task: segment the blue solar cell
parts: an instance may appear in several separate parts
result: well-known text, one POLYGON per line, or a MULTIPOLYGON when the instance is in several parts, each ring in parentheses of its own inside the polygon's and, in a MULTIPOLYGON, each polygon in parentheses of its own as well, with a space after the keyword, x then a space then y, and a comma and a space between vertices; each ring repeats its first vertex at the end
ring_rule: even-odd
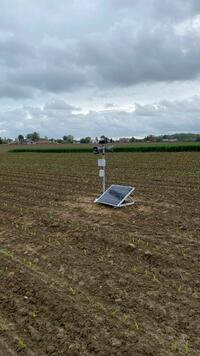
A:
POLYGON ((96 201, 96 203, 99 203, 109 205, 116 207, 123 203, 124 200, 136 189, 130 186, 115 185, 111 185, 96 201))

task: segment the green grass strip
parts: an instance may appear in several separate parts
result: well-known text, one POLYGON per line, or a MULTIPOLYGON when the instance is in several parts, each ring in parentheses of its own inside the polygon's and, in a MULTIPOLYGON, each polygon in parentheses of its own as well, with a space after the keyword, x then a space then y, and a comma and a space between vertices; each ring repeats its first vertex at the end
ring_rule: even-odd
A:
POLYGON ((15 153, 27 153, 31 152, 38 153, 85 153, 92 152, 92 148, 20 148, 22 149, 19 148, 11 150, 8 152, 15 153))

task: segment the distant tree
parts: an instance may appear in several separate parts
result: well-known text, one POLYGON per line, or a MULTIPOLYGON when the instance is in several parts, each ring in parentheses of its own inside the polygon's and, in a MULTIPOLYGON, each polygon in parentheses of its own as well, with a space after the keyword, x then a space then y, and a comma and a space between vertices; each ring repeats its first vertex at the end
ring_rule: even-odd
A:
POLYGON ((26 135, 26 138, 31 140, 35 142, 39 141, 40 137, 39 133, 35 132, 31 133, 30 133, 26 135))
POLYGON ((4 143, 2 138, 0 136, 0 144, 3 144, 4 143))
POLYGON ((136 142, 136 141, 135 137, 131 137, 129 141, 131 143, 136 142))
POLYGON ((21 144, 23 142, 24 138, 25 137, 21 134, 19 135, 18 136, 18 140, 21 144))
POLYGON ((154 142, 158 139, 155 138, 157 137, 153 135, 149 135, 145 137, 144 140, 145 141, 150 142, 154 142))
POLYGON ((64 143, 73 143, 74 139, 75 138, 71 135, 64 135, 63 138, 64 143))
POLYGON ((101 137, 100 135, 100 140, 105 142, 106 143, 110 142, 109 141, 109 138, 103 135, 101 137))
POLYGON ((39 141, 40 137, 39 133, 35 132, 33 132, 32 136, 32 140, 36 142, 37 141, 39 141))
POLYGON ((84 137, 86 138, 81 138, 80 143, 84 144, 85 143, 91 143, 91 137, 84 137))

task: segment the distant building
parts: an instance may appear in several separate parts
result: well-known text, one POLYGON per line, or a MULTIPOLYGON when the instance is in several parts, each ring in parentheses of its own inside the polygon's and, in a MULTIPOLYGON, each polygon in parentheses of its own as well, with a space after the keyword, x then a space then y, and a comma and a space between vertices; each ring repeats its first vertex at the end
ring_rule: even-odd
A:
POLYGON ((40 139, 34 143, 41 144, 49 144, 50 143, 49 140, 44 138, 45 139, 42 138, 40 139))
POLYGON ((163 142, 178 142, 178 139, 162 139, 163 142))
POLYGON ((5 143, 9 144, 13 144, 14 142, 14 140, 12 139, 8 139, 10 138, 6 139, 5 143))
POLYGON ((127 138, 119 138, 119 143, 129 143, 129 140, 131 139, 127 138))

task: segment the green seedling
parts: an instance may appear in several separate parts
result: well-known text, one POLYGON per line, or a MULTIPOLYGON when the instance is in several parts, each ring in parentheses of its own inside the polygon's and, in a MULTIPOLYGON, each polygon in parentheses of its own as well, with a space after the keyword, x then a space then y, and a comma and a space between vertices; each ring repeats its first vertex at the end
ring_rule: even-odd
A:
POLYGON ((97 303, 98 308, 103 311, 106 311, 106 309, 102 303, 97 303))
POLYGON ((118 312, 118 310, 116 309, 114 310, 113 310, 111 314, 113 316, 111 317, 116 317, 116 316, 118 312))
POLYGON ((14 256, 13 252, 12 252, 8 250, 2 250, 1 252, 3 255, 12 259, 14 258, 14 256))
POLYGON ((24 258, 20 260, 18 258, 18 262, 19 262, 28 268, 32 269, 30 270, 35 270, 36 268, 36 266, 30 261, 25 258, 24 258))
POLYGON ((100 262, 104 262, 104 256, 100 256, 99 259, 100 262))
POLYGON ((160 283, 159 279, 158 279, 154 273, 153 274, 153 282, 160 283))
POLYGON ((4 269, 0 269, 0 276, 6 275, 5 274, 5 270, 4 269))
POLYGON ((34 319, 37 318, 38 314, 38 312, 34 311, 32 312, 32 316, 34 319))
POLYGON ((187 355, 190 351, 189 349, 189 345, 188 341, 187 341, 184 347, 184 351, 187 355))
POLYGON ((76 294, 76 290, 71 287, 70 286, 69 290, 72 295, 75 295, 76 294))
POLYGON ((178 289, 178 293, 181 293, 182 290, 182 286, 179 286, 178 289))
POLYGON ((0 334, 6 332, 8 330, 8 326, 3 322, 0 322, 0 334))
POLYGON ((191 240, 193 240, 193 235, 191 234, 188 235, 189 240, 193 241, 191 240))
POLYGON ((178 347, 177 342, 174 341, 171 345, 171 350, 174 351, 178 351, 178 347))
POLYGON ((139 325, 137 321, 138 320, 134 320, 134 328, 137 330, 139 330, 139 325))
POLYGON ((24 340, 22 338, 18 337, 17 340, 17 347, 19 351, 20 351, 26 348, 26 344, 24 340))
POLYGON ((190 350, 189 349, 189 345, 188 340, 184 345, 184 346, 177 345, 179 344, 175 341, 171 344, 171 350, 175 352, 179 351, 181 347, 182 351, 186 354, 189 354, 190 350))
POLYGON ((49 238, 49 244, 52 246, 58 246, 58 248, 61 244, 61 242, 59 240, 55 239, 49 238))
POLYGON ((186 252, 182 249, 181 248, 181 253, 184 258, 186 256, 186 252))
POLYGON ((131 317, 127 314, 123 314, 125 315, 123 317, 125 321, 126 321, 131 317))

